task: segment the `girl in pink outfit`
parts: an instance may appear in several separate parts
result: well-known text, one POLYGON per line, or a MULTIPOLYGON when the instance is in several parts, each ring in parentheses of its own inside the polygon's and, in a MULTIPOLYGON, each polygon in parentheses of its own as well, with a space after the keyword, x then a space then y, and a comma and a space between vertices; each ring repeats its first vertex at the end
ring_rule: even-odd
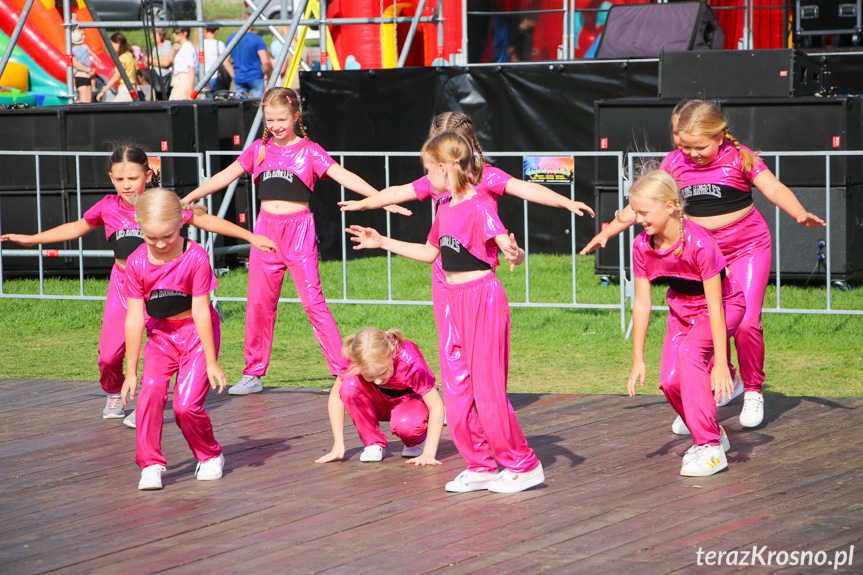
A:
POLYGON ((407 463, 418 465, 441 465, 435 458, 443 426, 444 416, 443 404, 435 385, 435 378, 420 351, 414 343, 405 339, 400 329, 391 329, 385 332, 375 328, 365 328, 344 339, 343 354, 352 362, 348 372, 336 380, 330 394, 328 409, 334 437, 334 445, 330 453, 316 460, 317 464, 344 458, 345 453, 344 434, 344 412, 346 407, 365 447, 359 459, 364 462, 376 462, 382 460, 387 440, 379 425, 379 421, 390 421, 390 432, 400 438, 405 445, 401 456, 411 458, 407 463))
POLYGON ((727 467, 724 451, 729 448, 728 439, 716 419, 716 402, 730 396, 734 388, 727 362, 727 339, 735 333, 745 314, 745 297, 731 272, 725 273, 726 261, 712 235, 701 226, 685 219, 678 189, 672 177, 659 169, 639 178, 631 188, 629 204, 645 231, 635 239, 632 258, 635 281, 635 295, 633 309, 633 364, 628 383, 629 396, 634 396, 637 381, 643 387, 646 374, 644 347, 651 308, 650 283, 659 281, 670 286, 667 293, 669 313, 660 369, 661 387, 669 402, 691 431, 694 444, 686 453, 680 473, 685 476, 709 476, 727 467))
POLYGON ((433 263, 440 255, 446 280, 441 299, 442 313, 438 314, 439 341, 445 342, 439 351, 449 432, 469 467, 446 485, 446 491, 463 492, 485 489, 508 493, 521 491, 544 482, 542 466, 525 439, 506 394, 510 337, 510 313, 505 292, 493 270, 498 263, 498 247, 513 267, 523 261, 524 254, 500 222, 494 205, 476 192, 473 183, 482 181, 483 166, 466 137, 452 131, 445 131, 429 139, 423 147, 423 162, 430 182, 439 194, 448 189, 451 195, 441 202, 426 244, 407 243, 380 236, 374 229, 352 226, 346 230, 358 244, 355 249, 381 248, 415 260, 433 263), (498 474, 498 463, 506 468, 498 474))
MULTIPOLYGON (((592 218, 595 212, 584 203, 572 200, 536 183, 522 181, 485 162, 482 150, 476 138, 473 123, 468 115, 458 112, 445 112, 435 117, 428 132, 430 138, 444 131, 455 131, 468 139, 483 168, 481 178, 474 186, 475 192, 492 203, 496 211, 498 199, 505 194, 538 204, 567 209, 580 216, 587 212, 592 218)), ((444 198, 451 197, 448 189, 436 190, 426 175, 409 184, 394 186, 384 189, 378 194, 363 200, 339 202, 343 211, 356 211, 379 208, 414 200, 432 200, 436 210, 444 198)), ((447 281, 439 257, 433 264, 432 298, 436 322, 440 325, 442 321, 442 311, 443 291, 447 281)))
MULTIPOLYGON (((740 283, 746 300, 746 314, 735 335, 735 344, 745 393, 740 422, 743 427, 756 427, 763 421, 764 342, 761 318, 763 302, 771 266, 771 241, 769 229, 752 201, 752 187, 756 187, 772 202, 802 225, 808 227, 825 226, 824 221, 805 210, 792 191, 780 182, 753 152, 741 144, 731 135, 724 116, 715 104, 699 101, 692 101, 681 109, 678 124, 679 149, 667 154, 660 168, 672 175, 686 200, 685 211, 690 219, 708 230, 717 242, 728 263, 729 269, 740 283)), ((627 207, 582 250, 582 254, 590 253, 630 226, 634 219, 631 205, 627 207)))
MULTIPOLYGON (((111 272, 99 344, 98 363, 101 384, 108 397, 102 414, 105 419, 125 418, 125 414, 119 395, 124 381, 123 364, 125 351, 123 329, 127 311, 124 289, 126 259, 144 242, 140 227, 135 217, 136 201, 153 177, 145 150, 135 144, 116 147, 108 161, 108 173, 118 195, 107 195, 84 214, 83 218, 34 235, 6 234, 0 237, 0 241, 11 241, 27 246, 64 242, 77 239, 100 227, 104 227, 106 237, 114 252, 115 261, 111 272)), ((246 240, 259 249, 272 249, 276 246, 269 240, 215 216, 183 211, 183 223, 189 223, 204 230, 246 240)), ((134 419, 131 414, 125 423, 134 428, 134 419)))
POLYGON ((196 243, 180 236, 184 218, 179 198, 171 191, 158 188, 143 193, 137 204, 136 211, 146 245, 140 247, 128 258, 126 284, 128 311, 125 323, 127 374, 120 393, 123 401, 136 396, 138 362, 143 329, 147 331, 141 391, 137 403, 137 462, 142 471, 139 490, 162 489, 161 475, 167 463, 160 450, 163 416, 170 379, 176 374, 173 407, 177 423, 199 463, 195 473, 200 481, 221 479, 224 460, 221 447, 215 439, 209 417, 203 407, 209 388, 224 390, 227 381, 217 359, 220 337, 219 318, 209 301, 209 295, 218 285, 206 251, 196 243))
MULTIPOLYGON (((341 351, 342 340, 337 326, 323 296, 320 281, 314 221, 308 204, 316 180, 330 177, 347 188, 365 195, 376 194, 376 190, 358 176, 339 165, 318 145, 307 138, 301 119, 298 95, 290 88, 272 88, 265 93, 261 104, 266 123, 262 138, 245 150, 236 161, 186 196, 185 201, 191 202, 225 187, 245 173, 252 174, 262 204, 254 231, 275 241, 279 247, 279 253, 262 254, 254 253, 250 256, 245 338, 246 365, 242 379, 228 390, 231 395, 243 395, 263 391, 261 379, 266 373, 270 358, 277 307, 285 270, 290 272, 304 309, 309 317, 331 373, 336 377, 347 369, 348 363, 341 351), (303 137, 296 135, 295 126, 301 129, 303 137)), ((402 209, 392 209, 400 213, 411 213, 402 209)))

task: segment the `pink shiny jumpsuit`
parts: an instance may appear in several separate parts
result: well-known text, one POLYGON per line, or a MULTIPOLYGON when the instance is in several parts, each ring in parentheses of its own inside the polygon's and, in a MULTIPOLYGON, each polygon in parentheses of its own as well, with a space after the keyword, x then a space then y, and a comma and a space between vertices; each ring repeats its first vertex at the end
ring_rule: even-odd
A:
MULTIPOLYGON (((288 214, 272 214, 261 209, 255 227, 255 233, 268 237, 278 245, 278 252, 251 251, 249 262, 248 293, 245 329, 245 374, 260 377, 265 376, 270 360, 278 301, 286 268, 290 273, 303 307, 309 317, 315 335, 319 342, 330 371, 334 376, 343 373, 349 363, 341 353, 342 342, 339 330, 323 296, 320 279, 314 219, 310 209, 288 214)), ((256 163, 263 142, 257 140, 239 156, 238 162, 253 177, 257 186, 263 178, 277 182, 294 193, 305 193, 305 202, 312 191, 316 180, 326 177, 326 172, 335 162, 318 144, 302 138, 297 144, 282 147, 269 142, 266 146, 266 155, 262 164, 256 163)), ((280 196, 278 187, 269 187, 276 195, 261 194, 260 199, 284 199, 291 196, 280 196)))
POLYGON ((387 440, 379 425, 379 421, 389 421, 391 432, 402 440, 405 446, 412 447, 425 441, 428 425, 429 411, 422 397, 435 389, 435 378, 422 354, 413 342, 404 339, 403 345, 397 349, 393 361, 393 375, 382 387, 366 380, 359 374, 345 376, 340 387, 340 397, 357 429, 363 446, 378 445, 386 449, 387 440))
MULTIPOLYGON (((686 221, 684 231, 684 247, 680 257, 673 255, 680 242, 665 251, 652 248, 652 237, 643 232, 636 237, 633 246, 633 270, 635 277, 644 278, 652 282, 661 279, 670 285, 666 296, 669 307, 666 336, 663 345, 660 373, 661 387, 668 401, 690 430, 695 445, 720 444, 720 431, 716 418, 717 408, 710 382, 710 367, 715 352, 707 305, 703 290, 703 281, 722 273, 726 265, 726 261, 711 233, 694 222, 686 221)), ((722 298, 728 337, 734 335, 742 321, 746 310, 745 296, 730 270, 722 281, 722 298)))
MULTIPOLYGON (((764 298, 771 267, 771 238, 769 229, 761 213, 753 206, 752 210, 737 221, 724 227, 709 231, 719 246, 727 262, 729 270, 740 285, 746 301, 746 314, 736 332, 734 339, 744 390, 761 392, 765 376, 764 368, 765 348, 761 318, 764 298)), ((744 171, 739 151, 726 140, 721 144, 716 158, 709 165, 699 166, 680 150, 668 153, 660 167, 674 177, 686 201, 684 211, 693 216, 715 215, 732 212, 753 204, 751 197, 752 182, 756 176, 767 168, 761 162, 750 172, 744 171)))
POLYGON ((498 262, 498 247, 493 238, 507 232, 498 216, 495 204, 477 194, 452 207, 446 199, 441 202, 427 241, 438 246, 444 236, 450 245, 455 241, 477 259, 493 267, 488 273, 478 279, 458 284, 443 284, 438 326, 440 346, 439 352, 448 430, 459 452, 467 462, 468 470, 478 472, 496 472, 499 464, 516 473, 527 472, 538 466, 539 461, 524 436, 506 394, 510 343, 510 314, 506 292, 493 271, 498 262))
MULTIPOLYGON (((128 258, 126 270, 126 294, 128 298, 143 299, 150 310, 150 316, 146 321, 147 340, 143 352, 144 361, 141 390, 138 396, 136 410, 136 461, 142 469, 151 465, 167 465, 161 450, 161 439, 165 405, 167 401, 170 380, 176 374, 173 405, 176 422, 198 461, 205 461, 221 454, 223 449, 214 437, 211 421, 203 406, 210 388, 204 349, 192 317, 177 320, 152 317, 155 308, 152 302, 162 298, 170 298, 170 317, 191 308, 191 298, 207 295, 218 286, 205 250, 194 242, 188 240, 188 247, 178 259, 164 264, 154 264, 148 260, 146 245, 140 247, 128 258)), ((220 325, 218 316, 211 306, 210 310, 215 347, 218 355, 220 337, 220 325)))
MULTIPOLYGON (((124 381, 124 371, 125 343, 124 328, 127 310, 127 304, 124 288, 126 273, 125 269, 115 261, 111 271, 100 336, 98 365, 100 373, 100 382, 104 391, 109 394, 119 394, 124 381)), ((106 237, 114 252, 115 260, 126 260, 144 242, 140 227, 135 218, 135 207, 129 205, 118 195, 107 195, 84 214, 83 219, 92 226, 105 228, 106 237)), ((183 211, 184 225, 192 216, 192 212, 183 211)))

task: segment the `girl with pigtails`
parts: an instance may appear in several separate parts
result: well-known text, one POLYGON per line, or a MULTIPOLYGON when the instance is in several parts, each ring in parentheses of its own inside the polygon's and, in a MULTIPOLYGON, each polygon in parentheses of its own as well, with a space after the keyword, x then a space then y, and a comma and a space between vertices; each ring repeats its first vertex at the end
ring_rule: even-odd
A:
POLYGON ((452 492, 483 490, 506 493, 519 492, 544 482, 543 468, 522 432, 506 394, 510 341, 510 314, 506 294, 493 269, 498 263, 498 247, 512 268, 524 261, 524 253, 500 221, 494 204, 478 193, 474 186, 483 181, 483 166, 468 138, 454 131, 444 131, 428 140, 423 147, 422 155, 429 182, 441 200, 427 243, 421 244, 398 241, 381 235, 373 229, 354 225, 347 229, 358 249, 383 249, 413 259, 431 264, 440 256, 445 282, 438 302, 442 307, 437 313, 440 348, 439 352, 448 429, 458 450, 467 462, 467 468, 444 488, 452 492), (505 468, 498 473, 498 464, 505 468))
MULTIPOLYGON (((744 401, 739 420, 742 427, 755 427, 761 424, 764 412, 762 386, 765 379, 764 364, 765 352, 761 315, 771 264, 771 237, 766 222, 753 203, 752 188, 756 187, 764 196, 804 227, 826 226, 822 219, 806 210, 790 189, 780 182, 751 150, 738 142, 730 132, 725 117, 715 104, 702 101, 691 101, 681 109, 677 125, 680 147, 665 157, 659 168, 673 177, 686 201, 684 208, 688 219, 709 231, 727 261, 729 270, 739 281, 746 300, 746 313, 734 337, 744 393, 744 401)), ((636 217, 630 204, 588 244, 580 254, 590 253, 632 225, 636 217)), ((689 434, 690 430, 677 420, 671 428, 675 433, 689 434)))
MULTIPOLYGON (((435 116, 429 130, 429 138, 446 131, 453 131, 465 137, 470 142, 473 161, 479 162, 481 178, 473 184, 475 192, 491 202, 496 211, 498 199, 505 194, 538 204, 566 209, 580 216, 587 212, 592 218, 595 212, 584 203, 572 200, 541 185, 514 178, 502 170, 486 163, 481 147, 476 138, 474 126, 469 116, 460 112, 446 112, 435 116)), ((340 202, 343 211, 358 211, 378 208, 414 200, 432 200, 436 210, 444 198, 450 197, 449 189, 437 190, 431 183, 429 175, 425 175, 409 184, 392 186, 383 190, 378 194, 362 200, 340 202)), ((443 310, 442 295, 446 281, 439 257, 432 266, 432 299, 436 323, 440 326, 443 320, 441 314, 443 310)), ((443 342, 439 342, 439 348, 443 348, 443 342)))
MULTIPOLYGON (((264 94, 261 102, 265 123, 263 136, 242 152, 237 160, 190 193, 184 200, 191 202, 224 188, 245 173, 251 174, 258 189, 261 207, 254 232, 272 239, 278 246, 278 252, 250 254, 245 337, 245 368, 241 380, 229 389, 230 395, 245 395, 263 391, 262 377, 266 374, 270 358, 279 295, 286 268, 290 272, 304 309, 310 318, 313 330, 320 344, 331 373, 337 377, 349 366, 341 351, 342 340, 337 326, 322 293, 318 263, 315 227, 309 203, 316 180, 330 177, 343 186, 367 197, 378 192, 360 177, 339 165, 316 143, 309 140, 302 122, 298 95, 291 88, 272 88, 264 94), (302 138, 296 132, 296 127, 302 132, 302 138)), ((405 209, 393 208, 395 212, 409 214, 405 209)))
POLYGON ((344 428, 344 412, 346 407, 365 447, 360 457, 360 462, 380 462, 387 446, 386 436, 380 429, 379 421, 390 421, 390 432, 403 441, 402 457, 411 458, 406 462, 417 466, 440 465, 436 455, 444 420, 444 406, 435 384, 435 377, 415 343, 405 339, 400 329, 390 329, 385 332, 375 328, 364 328, 344 339, 343 353, 350 362, 350 369, 336 381, 329 395, 328 410, 335 443, 329 453, 317 459, 315 463, 325 463, 343 458, 345 453, 344 428))
POLYGON ((710 231, 684 217, 684 204, 673 178, 663 170, 655 170, 639 178, 630 189, 629 207, 644 230, 634 241, 632 258, 635 289, 633 308, 633 363, 628 383, 629 396, 634 396, 637 382, 643 387, 646 375, 644 347, 652 304, 650 285, 655 282, 668 285, 667 298, 669 312, 660 368, 660 383, 666 398, 691 431, 694 443, 684 456, 680 472, 684 476, 709 476, 728 467, 725 453, 730 447, 725 431, 717 424, 717 402, 731 396, 733 385, 727 361, 727 339, 733 335, 742 321, 746 307, 743 292, 731 272, 725 272, 726 261, 710 231))

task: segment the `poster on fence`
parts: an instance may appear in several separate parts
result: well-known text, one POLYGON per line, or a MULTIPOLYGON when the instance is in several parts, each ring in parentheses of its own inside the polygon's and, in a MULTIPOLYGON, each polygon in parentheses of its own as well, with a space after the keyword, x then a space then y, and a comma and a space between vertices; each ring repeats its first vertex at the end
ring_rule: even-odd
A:
POLYGON ((572 184, 574 176, 574 157, 551 157, 525 156, 523 159, 523 168, 524 180, 538 183, 549 183, 572 184))

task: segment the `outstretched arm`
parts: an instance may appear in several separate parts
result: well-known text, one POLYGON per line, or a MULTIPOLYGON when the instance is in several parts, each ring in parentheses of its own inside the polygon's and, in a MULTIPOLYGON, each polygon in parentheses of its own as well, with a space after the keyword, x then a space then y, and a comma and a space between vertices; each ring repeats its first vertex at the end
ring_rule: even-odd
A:
POLYGON ((391 186, 377 193, 362 200, 350 200, 339 202, 342 211, 358 211, 382 208, 391 205, 418 199, 411 183, 406 185, 391 186))
POLYGON ((335 382, 330 392, 328 400, 328 413, 334 440, 333 447, 329 453, 315 460, 315 463, 325 463, 343 459, 345 454, 344 429, 345 411, 345 407, 340 397, 341 378, 337 377, 335 382))
MULTIPOLYGON (((346 169, 336 162, 327 170, 326 174, 338 183, 348 189, 367 197, 371 197, 377 195, 378 191, 358 175, 346 169)), ((386 209, 391 212, 409 216, 412 212, 400 206, 388 206, 386 209)))
POLYGON ((235 161, 223 170, 219 172, 203 184, 184 197, 182 201, 190 204, 203 197, 226 187, 241 176, 246 173, 238 161, 235 161))
POLYGON ((399 255, 425 263, 433 263, 440 253, 440 248, 428 242, 424 244, 406 242, 393 239, 379 234, 376 230, 356 225, 352 225, 344 231, 353 236, 351 240, 356 243, 354 250, 367 249, 383 249, 399 255))
POLYGON ((582 255, 586 255, 594 251, 599 248, 605 248, 607 241, 615 237, 632 226, 635 221, 635 214, 633 209, 627 204, 605 228, 600 231, 579 253, 582 255))
POLYGON ((264 236, 254 234, 248 230, 221 218, 209 214, 195 215, 189 220, 189 223, 203 230, 225 236, 237 238, 248 242, 261 251, 270 252, 274 252, 278 251, 277 246, 272 240, 264 236))
POLYGON ((765 196, 769 200, 798 222, 805 227, 823 227, 827 224, 819 217, 807 211, 789 188, 780 182, 770 170, 766 169, 753 179, 753 183, 765 196))
POLYGON ((77 239, 98 228, 89 224, 85 219, 81 219, 74 222, 67 223, 34 235, 18 234, 4 234, 0 237, 0 241, 11 241, 29 247, 39 244, 48 244, 62 242, 77 239))
POLYGON ((593 210, 588 206, 582 202, 574 201, 543 186, 532 182, 528 182, 515 178, 511 178, 507 183, 505 189, 505 193, 530 202, 548 206, 566 209, 582 217, 586 211, 592 218, 595 215, 593 210))
POLYGON ((640 386, 644 387, 646 372, 646 368, 644 360, 644 351, 647 331, 652 304, 651 300, 650 283, 647 279, 635 277, 635 295, 633 303, 633 363, 627 386, 629 396, 634 396, 636 391, 635 386, 640 380, 640 386))

